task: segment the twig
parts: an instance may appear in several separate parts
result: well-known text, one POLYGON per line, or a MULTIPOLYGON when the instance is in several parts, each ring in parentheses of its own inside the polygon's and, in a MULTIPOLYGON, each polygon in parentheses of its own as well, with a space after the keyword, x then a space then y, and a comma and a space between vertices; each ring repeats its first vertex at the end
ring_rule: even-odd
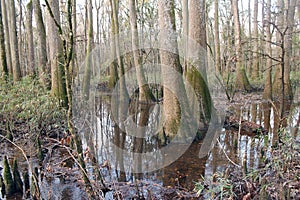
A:
POLYGON ((222 145, 219 140, 218 138, 217 141, 220 147, 228 160, 235 166, 239 168, 241 168, 241 166, 237 164, 229 158, 222 145))

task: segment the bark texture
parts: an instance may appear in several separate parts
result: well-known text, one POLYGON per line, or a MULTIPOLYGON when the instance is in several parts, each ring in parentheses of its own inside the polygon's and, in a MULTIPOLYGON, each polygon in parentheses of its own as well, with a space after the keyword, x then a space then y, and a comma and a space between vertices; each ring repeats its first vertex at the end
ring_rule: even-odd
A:
POLYGON ((242 51, 241 36, 241 32, 239 16, 238 0, 231 0, 231 4, 234 21, 234 30, 235 46, 236 66, 237 70, 236 79, 236 89, 238 90, 251 91, 252 89, 247 76, 246 73, 245 69, 243 65, 242 58, 242 51))

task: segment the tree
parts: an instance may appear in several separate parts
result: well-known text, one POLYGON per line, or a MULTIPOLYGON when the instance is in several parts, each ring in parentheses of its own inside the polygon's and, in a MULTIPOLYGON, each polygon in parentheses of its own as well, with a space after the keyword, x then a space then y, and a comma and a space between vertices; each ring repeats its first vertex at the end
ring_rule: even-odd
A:
POLYGON ((236 76, 236 80, 235 85, 236 85, 236 89, 241 90, 247 91, 251 91, 252 89, 246 74, 245 69, 243 66, 242 59, 242 53, 241 34, 241 30, 239 16, 238 0, 231 0, 231 4, 234 21, 234 28, 235 48, 236 64, 237 72, 236 76))
POLYGON ((39 77, 42 84, 45 88, 50 89, 50 79, 49 81, 50 75, 49 76, 50 71, 48 63, 47 65, 48 61, 47 50, 46 33, 43 17, 40 5, 40 0, 32 0, 33 2, 34 14, 38 32, 37 39, 37 47, 38 51, 37 52, 39 77))
POLYGON ((118 88, 119 86, 120 94, 122 99, 121 101, 129 99, 129 95, 126 87, 125 78, 124 73, 125 75, 124 63, 123 59, 121 55, 120 46, 120 42, 119 33, 120 35, 119 28, 119 17, 118 19, 119 11, 119 0, 111 0, 112 6, 112 12, 113 22, 112 26, 114 26, 114 28, 115 34, 113 35, 114 39, 115 46, 116 58, 118 66, 119 83, 118 88))
POLYGON ((27 32, 28 52, 29 62, 28 60, 29 67, 28 65, 29 73, 31 76, 35 76, 36 72, 35 67, 35 60, 34 49, 33 32, 32 19, 33 9, 32 0, 30 0, 27 5, 26 7, 27 9, 26 26, 27 32))
POLYGON ((255 79, 259 79, 259 56, 258 58, 259 52, 258 54, 259 49, 258 34, 258 0, 254 0, 254 16, 253 29, 254 27, 253 35, 254 39, 253 41, 254 45, 253 50, 253 61, 252 78, 255 79))
POLYGON ((221 63, 220 46, 220 42, 219 25, 219 0, 214 0, 214 35, 215 53, 215 67, 217 72, 221 74, 222 72, 221 63))
POLYGON ((85 99, 88 100, 89 98, 90 81, 92 73, 91 71, 92 59, 91 61, 92 57, 90 55, 92 51, 93 45, 93 39, 94 41, 93 32, 93 17, 92 4, 92 0, 88 0, 87 8, 88 10, 88 34, 87 53, 87 60, 85 64, 84 78, 83 81, 83 94, 85 95, 85 99))
POLYGON ((131 31, 132 43, 132 47, 134 62, 138 84, 139 86, 139 100, 142 101, 148 101, 155 100, 155 99, 150 89, 148 84, 147 84, 142 64, 141 57, 140 52, 141 54, 140 48, 138 34, 137 26, 137 22, 136 9, 135 0, 129 0, 130 18, 131 31))
POLYGON ((8 69, 6 57, 5 41, 4 30, 2 16, 2 6, 0 1, 0 50, 1 54, 0 55, 1 63, 1 67, 0 72, 3 74, 1 75, 3 79, 6 79, 8 75, 8 69))
MULTIPOLYGON (((114 24, 115 24, 114 20, 113 11, 111 11, 111 37, 110 48, 111 52, 110 54, 112 62, 111 61, 109 71, 110 71, 109 84, 109 88, 112 89, 114 88, 115 84, 116 84, 118 79, 117 66, 117 62, 115 60, 116 56, 116 52, 115 37, 116 32, 114 24)), ((112 0, 110 0, 111 8, 113 5, 112 0)))
POLYGON ((8 70, 11 75, 12 73, 12 69, 11 52, 9 32, 8 17, 7 7, 6 4, 5 0, 1 0, 1 2, 2 6, 1 6, 3 21, 3 26, 5 41, 6 57, 8 70))
POLYGON ((19 81, 21 77, 21 73, 19 57, 18 36, 17 38, 16 16, 15 7, 15 1, 13 0, 11 0, 7 6, 8 9, 6 10, 9 10, 10 24, 10 34, 11 52, 12 65, 13 75, 13 80, 15 81, 19 81))
POLYGON ((292 60, 292 49, 293 45, 292 43, 294 32, 295 20, 295 16, 296 0, 285 0, 285 8, 287 27, 286 35, 284 38, 284 52, 285 50, 284 59, 284 88, 286 100, 289 102, 292 101, 293 97, 291 85, 290 76, 292 60))
MULTIPOLYGON (((279 10, 278 19, 276 24, 272 24, 275 26, 276 32, 277 53, 279 58, 277 61, 279 62, 279 66, 276 70, 274 77, 273 90, 273 95, 278 98, 282 102, 287 101, 287 102, 291 101, 293 97, 290 79, 291 64, 292 46, 293 29, 295 21, 294 22, 296 2, 295 0, 288 1, 290 0, 278 0, 278 7, 282 10, 279 10)), ((282 110, 284 107, 282 105, 282 110)))
POLYGON ((205 15, 206 11, 205 6, 205 0, 190 0, 189 23, 189 49, 188 56, 189 62, 187 72, 187 76, 186 74, 187 79, 192 86, 197 95, 199 103, 203 105, 200 105, 200 107, 204 108, 203 116, 202 117, 206 122, 209 121, 211 112, 211 105, 212 105, 210 93, 207 84, 207 76, 206 72, 207 64, 207 53, 206 48, 207 44, 206 37, 206 19, 205 15))
POLYGON ((179 58, 175 21, 174 2, 173 0, 160 0, 158 3, 159 20, 159 24, 160 34, 159 33, 161 67, 163 84, 164 87, 163 92, 164 102, 163 106, 164 128, 164 135, 172 139, 174 138, 179 129, 181 112, 180 107, 179 101, 176 95, 184 92, 182 76, 177 75, 183 73, 179 58), (169 66, 172 70, 169 70, 168 67, 169 66))
POLYGON ((266 67, 266 73, 265 84, 264 89, 263 98, 267 100, 271 100, 272 98, 272 61, 271 56, 272 58, 272 52, 271 43, 272 39, 270 26, 271 18, 271 0, 268 0, 266 8, 266 19, 264 23, 266 36, 266 42, 265 44, 266 54, 271 57, 267 58, 266 67))
POLYGON ((59 32, 60 21, 59 0, 49 0, 45 2, 50 6, 48 6, 47 25, 47 32, 49 43, 49 57, 51 68, 51 93, 54 97, 58 98, 63 107, 67 107, 68 103, 65 79, 64 66, 64 61, 63 48, 62 39, 59 32))
POLYGON ((183 64, 184 74, 186 74, 187 70, 187 64, 186 60, 188 52, 188 38, 187 38, 189 34, 189 0, 182 0, 182 24, 183 46, 184 50, 183 57, 184 55, 184 60, 183 64))

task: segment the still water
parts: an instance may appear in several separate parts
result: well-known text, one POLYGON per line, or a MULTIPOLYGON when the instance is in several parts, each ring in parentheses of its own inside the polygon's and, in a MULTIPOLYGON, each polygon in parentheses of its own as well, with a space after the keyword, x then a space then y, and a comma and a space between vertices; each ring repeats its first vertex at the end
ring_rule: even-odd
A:
MULTIPOLYGON (((160 126, 159 122, 162 106, 161 102, 147 105, 135 103, 129 108, 129 115, 134 124, 144 127, 145 134, 140 138, 128 134, 120 128, 114 119, 115 117, 112 113, 111 97, 103 96, 94 99, 90 105, 93 109, 88 112, 80 112, 76 113, 81 119, 75 124, 81 137, 88 174, 93 181, 98 181, 97 175, 99 171, 108 185, 116 184, 115 188, 122 190, 122 185, 139 184, 146 187, 140 189, 145 195, 150 192, 159 194, 161 187, 175 187, 193 191, 196 182, 203 178, 210 178, 216 172, 220 173, 241 168, 246 165, 248 170, 260 168, 261 149, 271 150, 278 141, 278 113, 275 105, 266 103, 252 102, 245 105, 231 104, 227 114, 235 116, 233 120, 244 123, 246 128, 238 129, 228 127, 220 130, 214 146, 207 156, 199 158, 199 152, 203 141, 195 141, 186 148, 185 144, 177 143, 170 143, 169 147, 173 154, 178 155, 177 159, 173 161, 164 161, 169 156, 160 151, 164 146, 156 135, 150 134, 152 129, 156 129, 160 126), (150 153, 155 155, 151 162, 141 159, 135 159, 133 153, 150 153), (155 166, 162 166, 161 162, 165 162, 162 168, 158 167, 156 170, 139 173, 132 173, 133 169, 141 167, 141 171, 155 168, 155 166), (117 151, 116 146, 125 151, 117 151), (132 163, 138 161, 137 166, 132 163), (253 126, 252 129, 246 126, 253 126)), ((82 188, 76 182, 76 178, 69 177, 67 182, 64 177, 69 173, 55 171, 52 178, 40 178, 40 188, 44 199, 86 199, 87 197, 82 188)), ((299 106, 288 106, 288 117, 284 123, 287 128, 287 132, 293 135, 296 140, 300 141, 299 131, 295 132, 300 110, 299 106)), ((68 152, 58 151, 52 156, 55 163, 55 158, 64 156, 68 152)), ((74 163, 70 163, 69 171, 80 175, 74 163)), ((128 196, 134 196, 136 191, 126 191, 128 196)), ((112 193, 106 193, 106 199, 112 199, 112 193)))

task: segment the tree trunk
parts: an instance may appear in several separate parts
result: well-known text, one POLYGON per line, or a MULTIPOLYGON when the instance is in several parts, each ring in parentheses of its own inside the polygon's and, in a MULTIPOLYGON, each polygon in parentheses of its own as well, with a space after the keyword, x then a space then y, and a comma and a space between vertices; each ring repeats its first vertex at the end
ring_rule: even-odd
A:
POLYGON ((60 19, 59 0, 48 0, 53 15, 52 17, 50 11, 48 8, 47 23, 47 33, 49 40, 49 60, 51 60, 51 93, 54 97, 58 98, 62 105, 62 106, 67 107, 68 102, 67 98, 66 87, 64 72, 64 64, 63 49, 62 40, 59 34, 57 25, 55 24, 55 20, 58 24, 60 23, 60 19))
POLYGON ((294 21, 296 2, 295 0, 278 0, 278 7, 281 8, 279 17, 278 18, 277 26, 278 28, 276 36, 277 43, 281 45, 278 48, 278 55, 281 59, 280 64, 276 71, 274 76, 273 91, 273 95, 278 98, 283 102, 283 100, 290 101, 293 97, 290 80, 290 69, 292 50, 292 41, 294 21))
MULTIPOLYGON (((173 139, 178 132, 180 127, 181 112, 185 112, 179 108, 184 108, 184 106, 180 106, 179 99, 180 101, 180 97, 175 95, 185 94, 182 76, 182 69, 179 58, 175 21, 174 0, 160 0, 158 3, 159 23, 159 27, 160 31, 159 35, 160 47, 160 54, 162 77, 164 89, 163 90, 163 95, 164 101, 163 105, 164 129, 164 135, 172 139, 173 139)), ((163 135, 161 135, 163 139, 163 135)))
POLYGON ((9 5, 7 5, 9 9, 8 9, 10 13, 9 12, 10 22, 10 34, 11 52, 12 64, 13 76, 13 80, 15 81, 19 81, 21 78, 20 62, 19 57, 19 53, 18 40, 16 22, 16 21, 15 2, 16 1, 13 0, 9 1, 9 5))
POLYGON ((293 36, 293 32, 295 24, 295 14, 296 0, 285 0, 286 4, 286 14, 287 30, 286 34, 284 38, 284 52, 285 50, 284 59, 284 91, 285 91, 284 95, 286 99, 285 100, 289 102, 292 101, 293 97, 292 90, 291 86, 290 75, 292 60, 292 49, 293 43, 292 45, 293 36))
POLYGON ((115 47, 116 54, 116 58, 118 63, 118 67, 119 81, 119 86, 118 86, 120 90, 121 98, 124 100, 129 98, 128 92, 126 87, 125 78, 124 74, 125 74, 124 64, 120 49, 119 29, 119 22, 118 18, 119 8, 119 0, 112 0, 113 21, 114 22, 113 26, 114 26, 115 33, 113 37, 114 37, 115 47))
POLYGON ((26 25, 27 33, 28 51, 28 59, 29 59, 28 63, 29 75, 31 76, 35 76, 36 72, 35 67, 35 61, 34 50, 33 33, 32 20, 33 8, 32 1, 33 0, 29 1, 26 7, 27 9, 26 25))
POLYGON ((189 0, 182 0, 182 19, 183 17, 182 24, 182 33, 183 47, 183 55, 184 59, 183 64, 184 74, 186 74, 187 70, 187 63, 186 59, 188 54, 188 44, 189 26, 189 8, 188 10, 189 4, 189 0))
POLYGON ((258 0, 254 0, 254 11, 253 24, 254 32, 253 30, 254 43, 253 52, 254 50, 253 57, 253 63, 252 78, 255 79, 259 79, 259 62, 258 53, 259 49, 258 34, 258 0))
MULTIPOLYGON (((27 65, 25 65, 26 61, 27 58, 24 57, 25 53, 25 46, 22 45, 25 44, 25 34, 23 34, 24 27, 23 26, 23 13, 22 0, 18 0, 17 2, 19 3, 19 14, 18 19, 19 17, 19 22, 17 26, 16 24, 16 30, 18 30, 18 34, 17 39, 18 39, 19 55, 19 60, 20 66, 21 76, 26 76, 28 72, 27 65)), ((17 13, 15 13, 16 15, 16 20, 17 18, 17 13)))
POLYGON ((214 0, 214 31, 215 35, 214 39, 215 47, 215 63, 216 71, 221 74, 222 72, 221 63, 220 46, 220 42, 219 25, 219 0, 214 0))
POLYGON ((139 100, 142 101, 150 101, 155 100, 155 99, 150 89, 148 84, 147 84, 142 64, 141 60, 140 51, 141 48, 139 42, 137 26, 137 22, 136 9, 135 0, 129 0, 130 17, 131 31, 132 43, 132 47, 134 62, 135 67, 136 71, 137 80, 139 87, 139 100))
POLYGON ((88 17, 87 22, 88 20, 88 36, 87 51, 86 56, 87 54, 87 59, 85 65, 85 69, 83 83, 83 94, 85 95, 85 99, 87 100, 89 99, 90 81, 92 73, 91 64, 92 66, 92 56, 90 55, 92 51, 93 41, 94 40, 93 33, 93 15, 92 0, 88 0, 87 9, 88 17))
POLYGON ((250 84, 246 74, 245 69, 242 62, 242 51, 241 36, 241 32, 239 16, 238 1, 239 0, 231 0, 232 11, 234 20, 234 30, 235 44, 236 64, 237 71, 236 78, 236 83, 235 81, 236 88, 237 90, 250 91, 252 90, 252 88, 250 84))
MULTIPOLYGON (((114 19, 113 13, 111 11, 111 27, 110 48, 111 52, 110 54, 112 62, 110 64, 110 69, 109 88, 112 89, 114 88, 116 83, 117 83, 118 77, 117 68, 117 64, 115 60, 116 56, 116 52, 115 37, 116 32, 114 24, 115 24, 114 19)), ((110 4, 112 8, 113 4, 112 0, 110 0, 110 4)))
POLYGON ((205 6, 205 0, 190 0, 189 25, 189 51, 188 55, 189 63, 187 73, 187 77, 186 75, 188 81, 192 86, 197 95, 199 103, 200 103, 200 107, 204 108, 204 112, 202 112, 202 118, 207 122, 209 121, 211 112, 211 98, 207 83, 207 76, 206 72, 207 64, 207 55, 206 26, 205 19, 206 19, 205 15, 206 11, 205 6))
MULTIPOLYGON (((76 75, 77 75, 78 69, 77 58, 77 54, 76 41, 72 44, 73 46, 73 51, 71 65, 70 76, 71 74, 71 80, 74 80, 76 75)), ((77 36, 77 22, 76 5, 76 0, 72 0, 72 20, 73 34, 73 38, 76 38, 77 36)))
POLYGON ((271 43, 272 39, 270 26, 271 18, 271 0, 268 0, 266 8, 266 18, 264 26, 266 27, 266 31, 265 29, 266 35, 266 40, 265 47, 266 51, 265 53, 271 57, 269 58, 267 58, 266 67, 266 73, 265 84, 264 89, 263 98, 267 100, 271 100, 272 98, 272 61, 271 56, 272 58, 272 52, 271 43))
MULTIPOLYGON (((283 35, 280 33, 283 32, 284 20, 284 0, 278 0, 277 2, 278 12, 279 14, 277 18, 276 25, 278 27, 276 31, 276 43, 281 46, 277 46, 276 51, 277 56, 278 58, 282 57, 283 49, 283 48, 281 45, 283 39, 283 35)), ((273 96, 277 98, 282 98, 284 94, 283 95, 283 90, 282 86, 283 79, 282 77, 283 71, 282 64, 284 63, 278 63, 278 65, 276 65, 276 69, 274 77, 272 90, 273 96)))
POLYGON ((6 57, 5 40, 3 23, 2 18, 2 9, 1 0, 0 3, 0 49, 1 55, 0 53, 1 65, 0 74, 4 81, 5 80, 6 80, 8 76, 8 69, 6 57))
POLYGON ((1 0, 2 6, 1 10, 2 10, 3 23, 4 31, 5 43, 6 57, 8 70, 9 74, 12 74, 13 72, 12 68, 11 51, 10 39, 9 35, 10 31, 9 30, 8 17, 9 11, 7 11, 7 6, 5 0, 1 0))
POLYGON ((37 53, 38 61, 37 68, 39 73, 39 77, 42 84, 45 88, 50 89, 50 71, 48 63, 47 48, 46 36, 46 32, 44 23, 41 9, 40 4, 40 0, 33 0, 34 13, 37 30, 39 30, 37 33, 37 47, 38 51, 37 53))
POLYGON ((248 69, 247 69, 250 75, 251 73, 252 75, 253 65, 252 67, 253 62, 253 58, 252 45, 252 17, 251 4, 251 0, 248 0, 248 25, 249 37, 248 48, 249 52, 248 57, 249 61, 248 62, 248 67, 247 65, 248 69))

